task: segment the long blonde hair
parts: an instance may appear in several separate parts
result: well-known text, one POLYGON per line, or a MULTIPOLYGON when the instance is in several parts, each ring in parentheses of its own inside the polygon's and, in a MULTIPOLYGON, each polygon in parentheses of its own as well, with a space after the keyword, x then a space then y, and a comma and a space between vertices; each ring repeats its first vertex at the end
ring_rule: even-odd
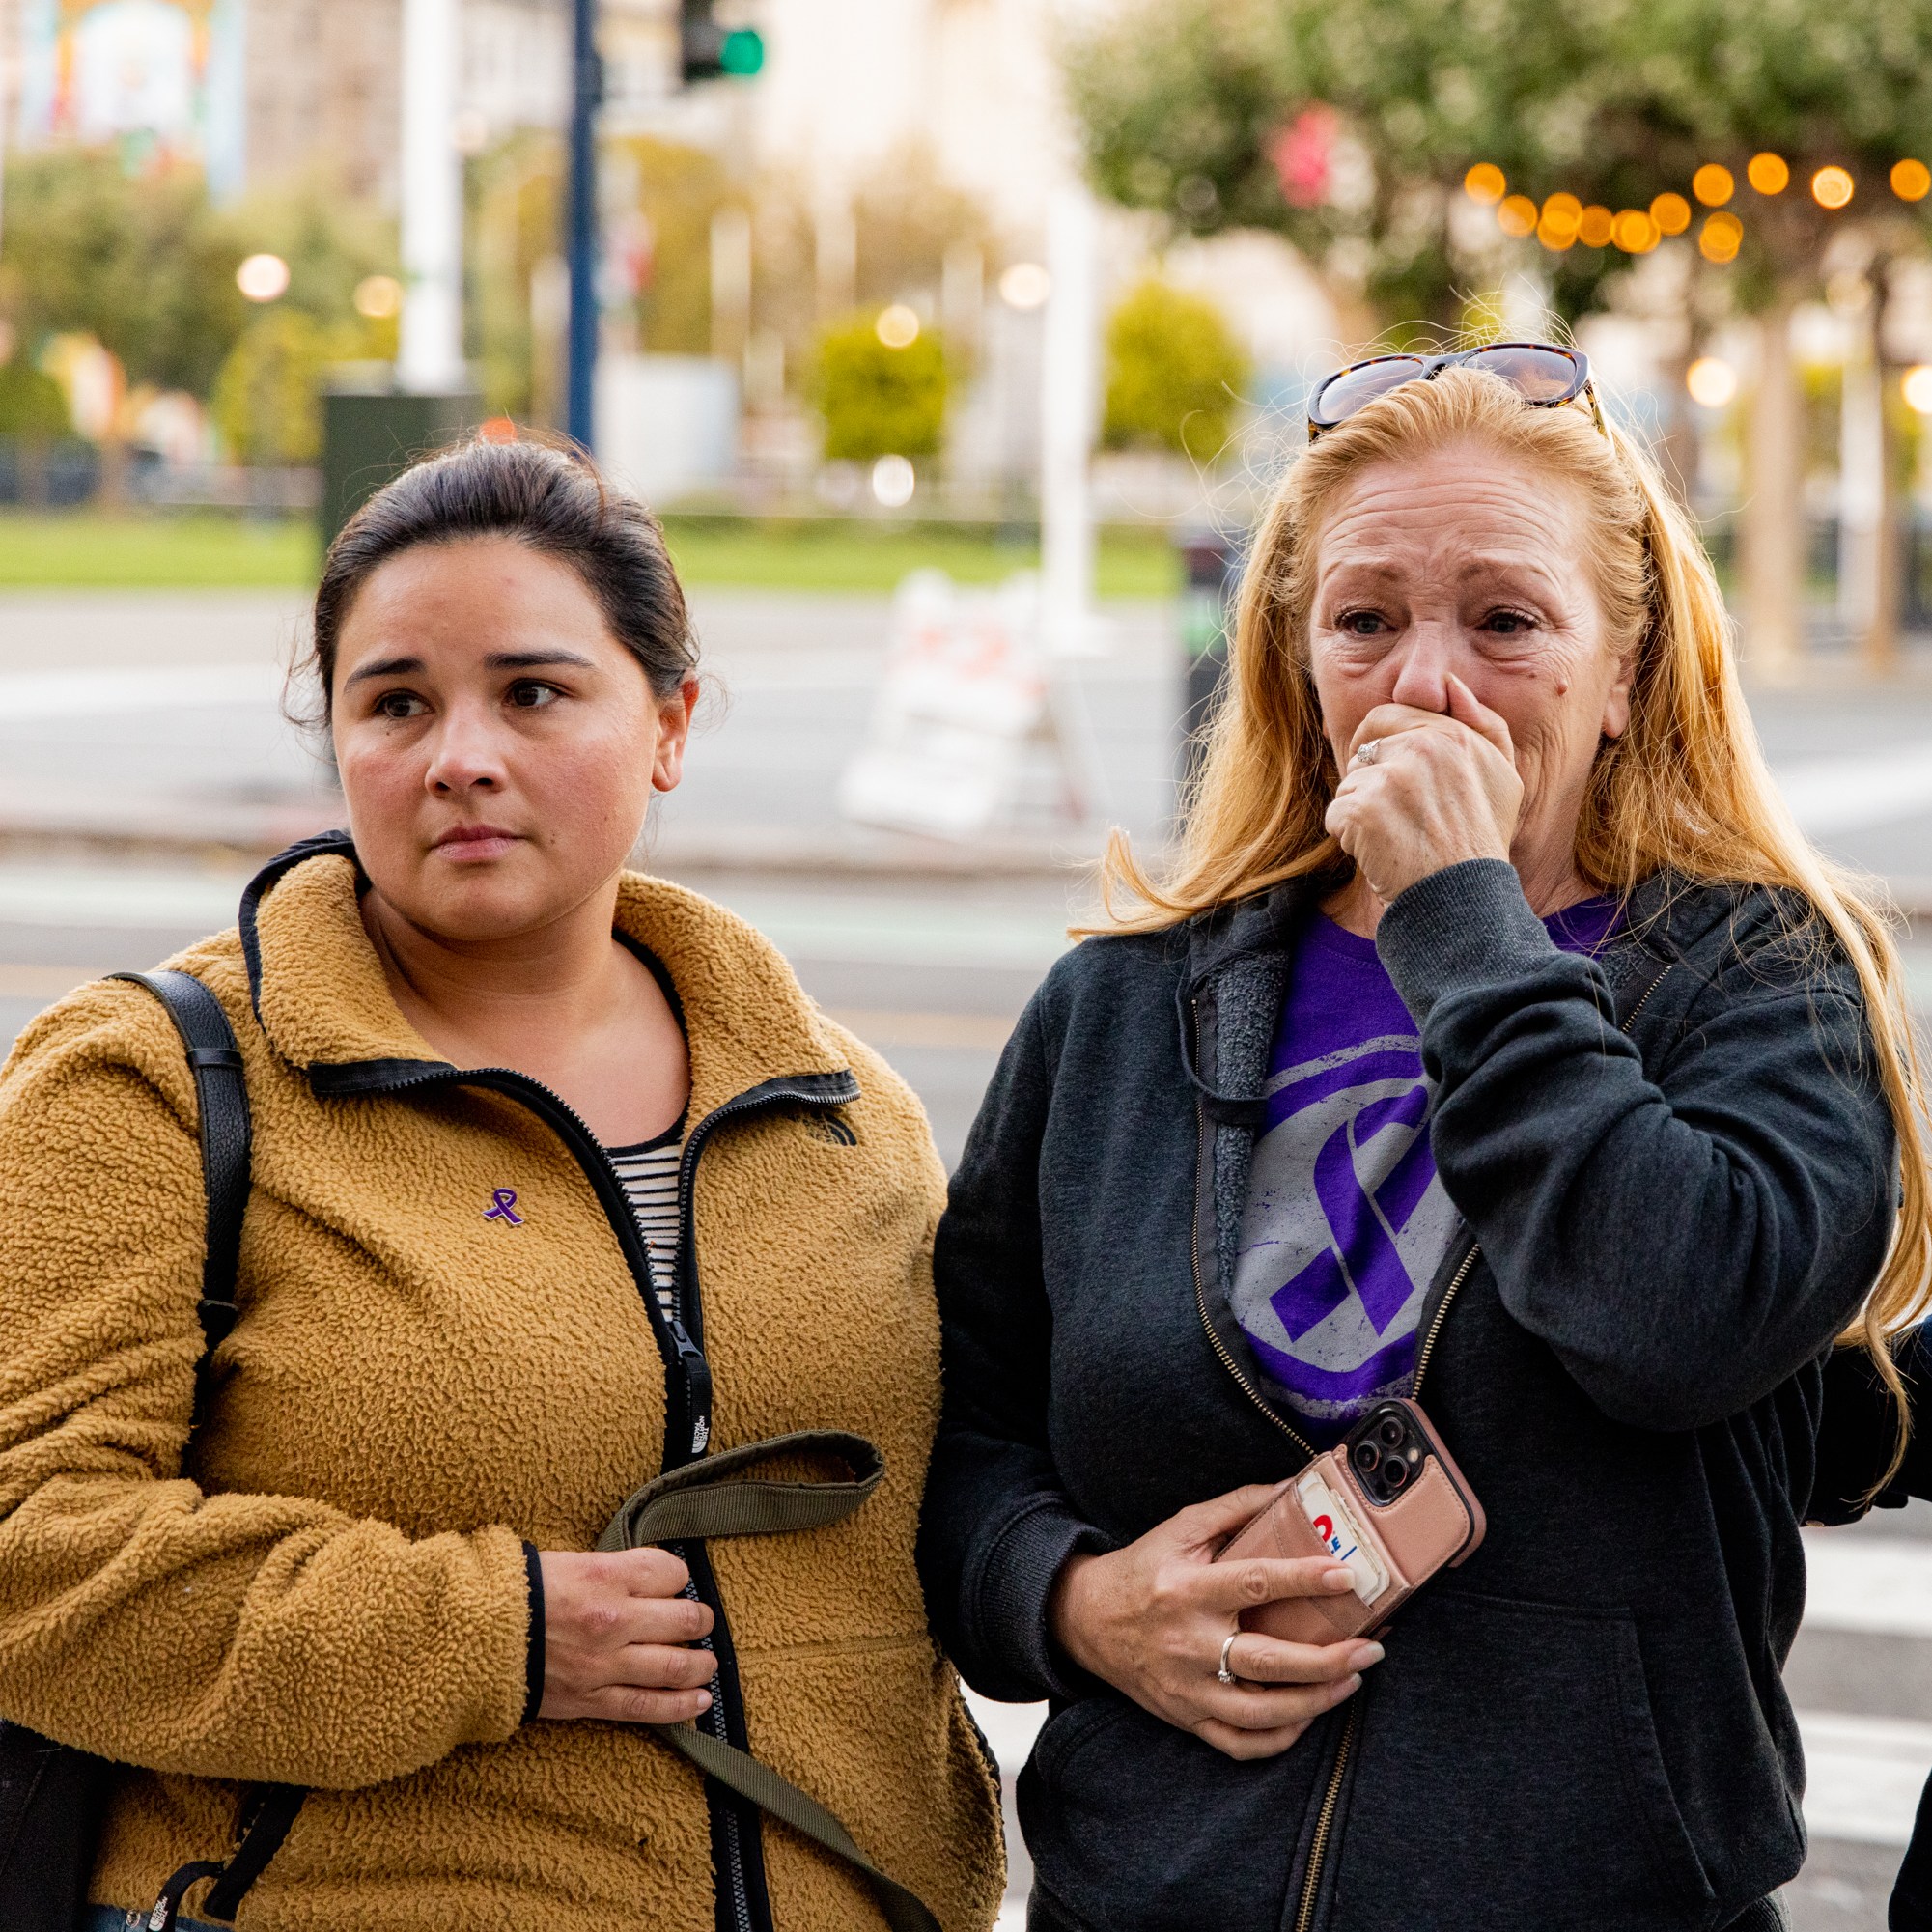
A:
POLYGON ((1394 390, 1325 434, 1294 462, 1263 519, 1241 588, 1225 689, 1208 724, 1198 774, 1187 797, 1178 854, 1164 880, 1147 874, 1119 831, 1110 840, 1101 878, 1108 923, 1087 931, 1154 932, 1298 877, 1342 884, 1354 868, 1323 824, 1338 779, 1313 683, 1308 643, 1321 525, 1337 493, 1362 469, 1470 441, 1575 486, 1585 499, 1593 570, 1611 647, 1633 663, 1629 728, 1601 747, 1582 809, 1575 845, 1577 869, 1597 887, 1625 897, 1653 874, 1783 888, 1805 902, 1858 972, 1882 1086, 1898 1139, 1900 1204, 1890 1251, 1858 1319, 1841 1339, 1867 1347, 1901 1412, 1897 1455, 1905 1447, 1905 1397, 1887 1341, 1932 1303, 1932 1213, 1921 1115, 1926 1097, 1890 907, 1875 887, 1824 859, 1802 835, 1773 783, 1741 693, 1723 600, 1697 535, 1644 451, 1613 426, 1605 434, 1580 408, 1530 408, 1496 378, 1453 369, 1394 390))

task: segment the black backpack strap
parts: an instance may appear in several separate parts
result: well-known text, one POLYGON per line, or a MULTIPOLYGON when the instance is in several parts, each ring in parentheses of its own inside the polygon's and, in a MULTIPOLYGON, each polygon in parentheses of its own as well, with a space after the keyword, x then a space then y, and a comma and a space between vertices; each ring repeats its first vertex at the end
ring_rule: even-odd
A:
POLYGON ((176 969, 114 975, 142 985, 163 1004, 180 1034, 196 1082, 206 1198, 206 1250, 199 1313, 205 1348, 198 1367, 195 1418, 199 1422, 205 1406, 209 1366, 212 1353, 233 1329, 239 1313, 235 1298, 240 1234, 250 1188, 252 1127, 242 1058, 232 1027, 218 999, 198 978, 176 969))
MULTIPOLYGON (((199 1424, 207 1406, 210 1359, 239 1318, 236 1297, 240 1235, 251 1185, 252 1126, 242 1057, 225 1010, 204 983, 186 972, 164 969, 113 975, 141 984, 163 1004, 182 1039, 196 1084, 206 1199, 206 1251, 198 1313, 205 1345, 197 1369, 194 1423, 199 1424)), ((238 1846, 226 1862, 198 1861, 183 1866, 167 1880, 148 1923, 157 1932, 170 1932, 187 1890, 206 1879, 215 1881, 200 1912, 210 1919, 230 1923, 245 1894, 283 1842, 307 1794, 301 1787, 275 1784, 253 1787, 243 1807, 238 1846)))

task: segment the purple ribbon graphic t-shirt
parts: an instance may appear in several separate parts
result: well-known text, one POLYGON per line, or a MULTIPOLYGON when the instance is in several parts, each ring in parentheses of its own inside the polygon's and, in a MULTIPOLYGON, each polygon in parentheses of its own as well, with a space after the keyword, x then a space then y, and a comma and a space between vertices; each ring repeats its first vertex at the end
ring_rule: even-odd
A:
MULTIPOLYGON (((1234 1311, 1266 1375, 1319 1446, 1333 1442, 1373 1400, 1405 1390, 1413 1367, 1422 1303, 1459 1218, 1436 1172, 1427 1127, 1432 1100, 1415 1025, 1380 961, 1374 944, 1316 913, 1299 936, 1270 1063, 1265 1122, 1257 1136, 1232 1298, 1234 1311)), ((1614 900, 1584 900, 1544 922, 1555 943, 1570 952, 1595 952, 1617 923, 1614 900)))

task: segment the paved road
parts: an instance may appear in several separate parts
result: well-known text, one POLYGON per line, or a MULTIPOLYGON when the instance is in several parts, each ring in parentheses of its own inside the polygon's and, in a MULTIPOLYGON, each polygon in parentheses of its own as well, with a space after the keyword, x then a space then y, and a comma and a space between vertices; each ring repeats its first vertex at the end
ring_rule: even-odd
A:
MULTIPOLYGON (((293 646, 298 614, 285 599, 0 599, 0 808, 69 799, 106 813, 254 807, 326 809, 325 770, 277 713, 275 661, 293 646)), ((691 881, 744 912, 788 950, 808 992, 887 1053, 924 1098, 944 1156, 955 1159, 999 1046, 1035 982, 1062 947, 1070 889, 1052 879, 882 882, 713 869, 691 881)), ((1790 1897, 1798 1932, 1875 1932, 1918 1786, 1932 1764, 1932 1510, 1812 1535, 1812 1603, 1788 1675, 1810 1747, 1812 1859, 1790 1897)), ((666 819, 665 850, 695 826, 714 852, 740 830, 749 851, 766 851, 771 827, 836 834, 831 790, 840 765, 862 735, 887 634, 881 602, 710 595, 697 599, 697 617, 730 695, 695 747, 692 779, 666 819)), ((1795 812, 1829 848, 1932 901, 1932 665, 1885 689, 1831 685, 1756 695, 1753 711, 1795 812)), ((0 1040, 70 985, 108 967, 144 965, 231 918, 238 880, 226 873, 0 857, 0 1040)), ((1116 657, 1084 672, 1082 687, 1114 811, 1141 836, 1154 834, 1168 807, 1175 671, 1162 612, 1124 610, 1116 657)), ((1009 1707, 987 1712, 988 1728, 1011 1764, 1022 1758, 1038 1714, 1009 1707)), ((1918 1001, 1932 1009, 1932 939, 1912 956, 1918 1001)))

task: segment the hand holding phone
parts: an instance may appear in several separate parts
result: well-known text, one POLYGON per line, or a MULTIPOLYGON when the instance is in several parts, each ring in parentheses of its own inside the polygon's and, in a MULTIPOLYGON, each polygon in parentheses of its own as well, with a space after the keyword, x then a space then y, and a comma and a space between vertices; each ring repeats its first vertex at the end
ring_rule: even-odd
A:
POLYGON ((1481 1542, 1487 1526, 1482 1508, 1415 1402, 1388 1397, 1370 1410, 1337 1446, 1315 1458, 1271 1504, 1225 1546, 1218 1558, 1328 1556, 1348 1566, 1355 1584, 1340 1596, 1286 1598, 1246 1610, 1241 1626, 1294 1643, 1326 1644, 1347 1638, 1380 1635, 1408 1598, 1441 1568, 1459 1566, 1481 1542))

